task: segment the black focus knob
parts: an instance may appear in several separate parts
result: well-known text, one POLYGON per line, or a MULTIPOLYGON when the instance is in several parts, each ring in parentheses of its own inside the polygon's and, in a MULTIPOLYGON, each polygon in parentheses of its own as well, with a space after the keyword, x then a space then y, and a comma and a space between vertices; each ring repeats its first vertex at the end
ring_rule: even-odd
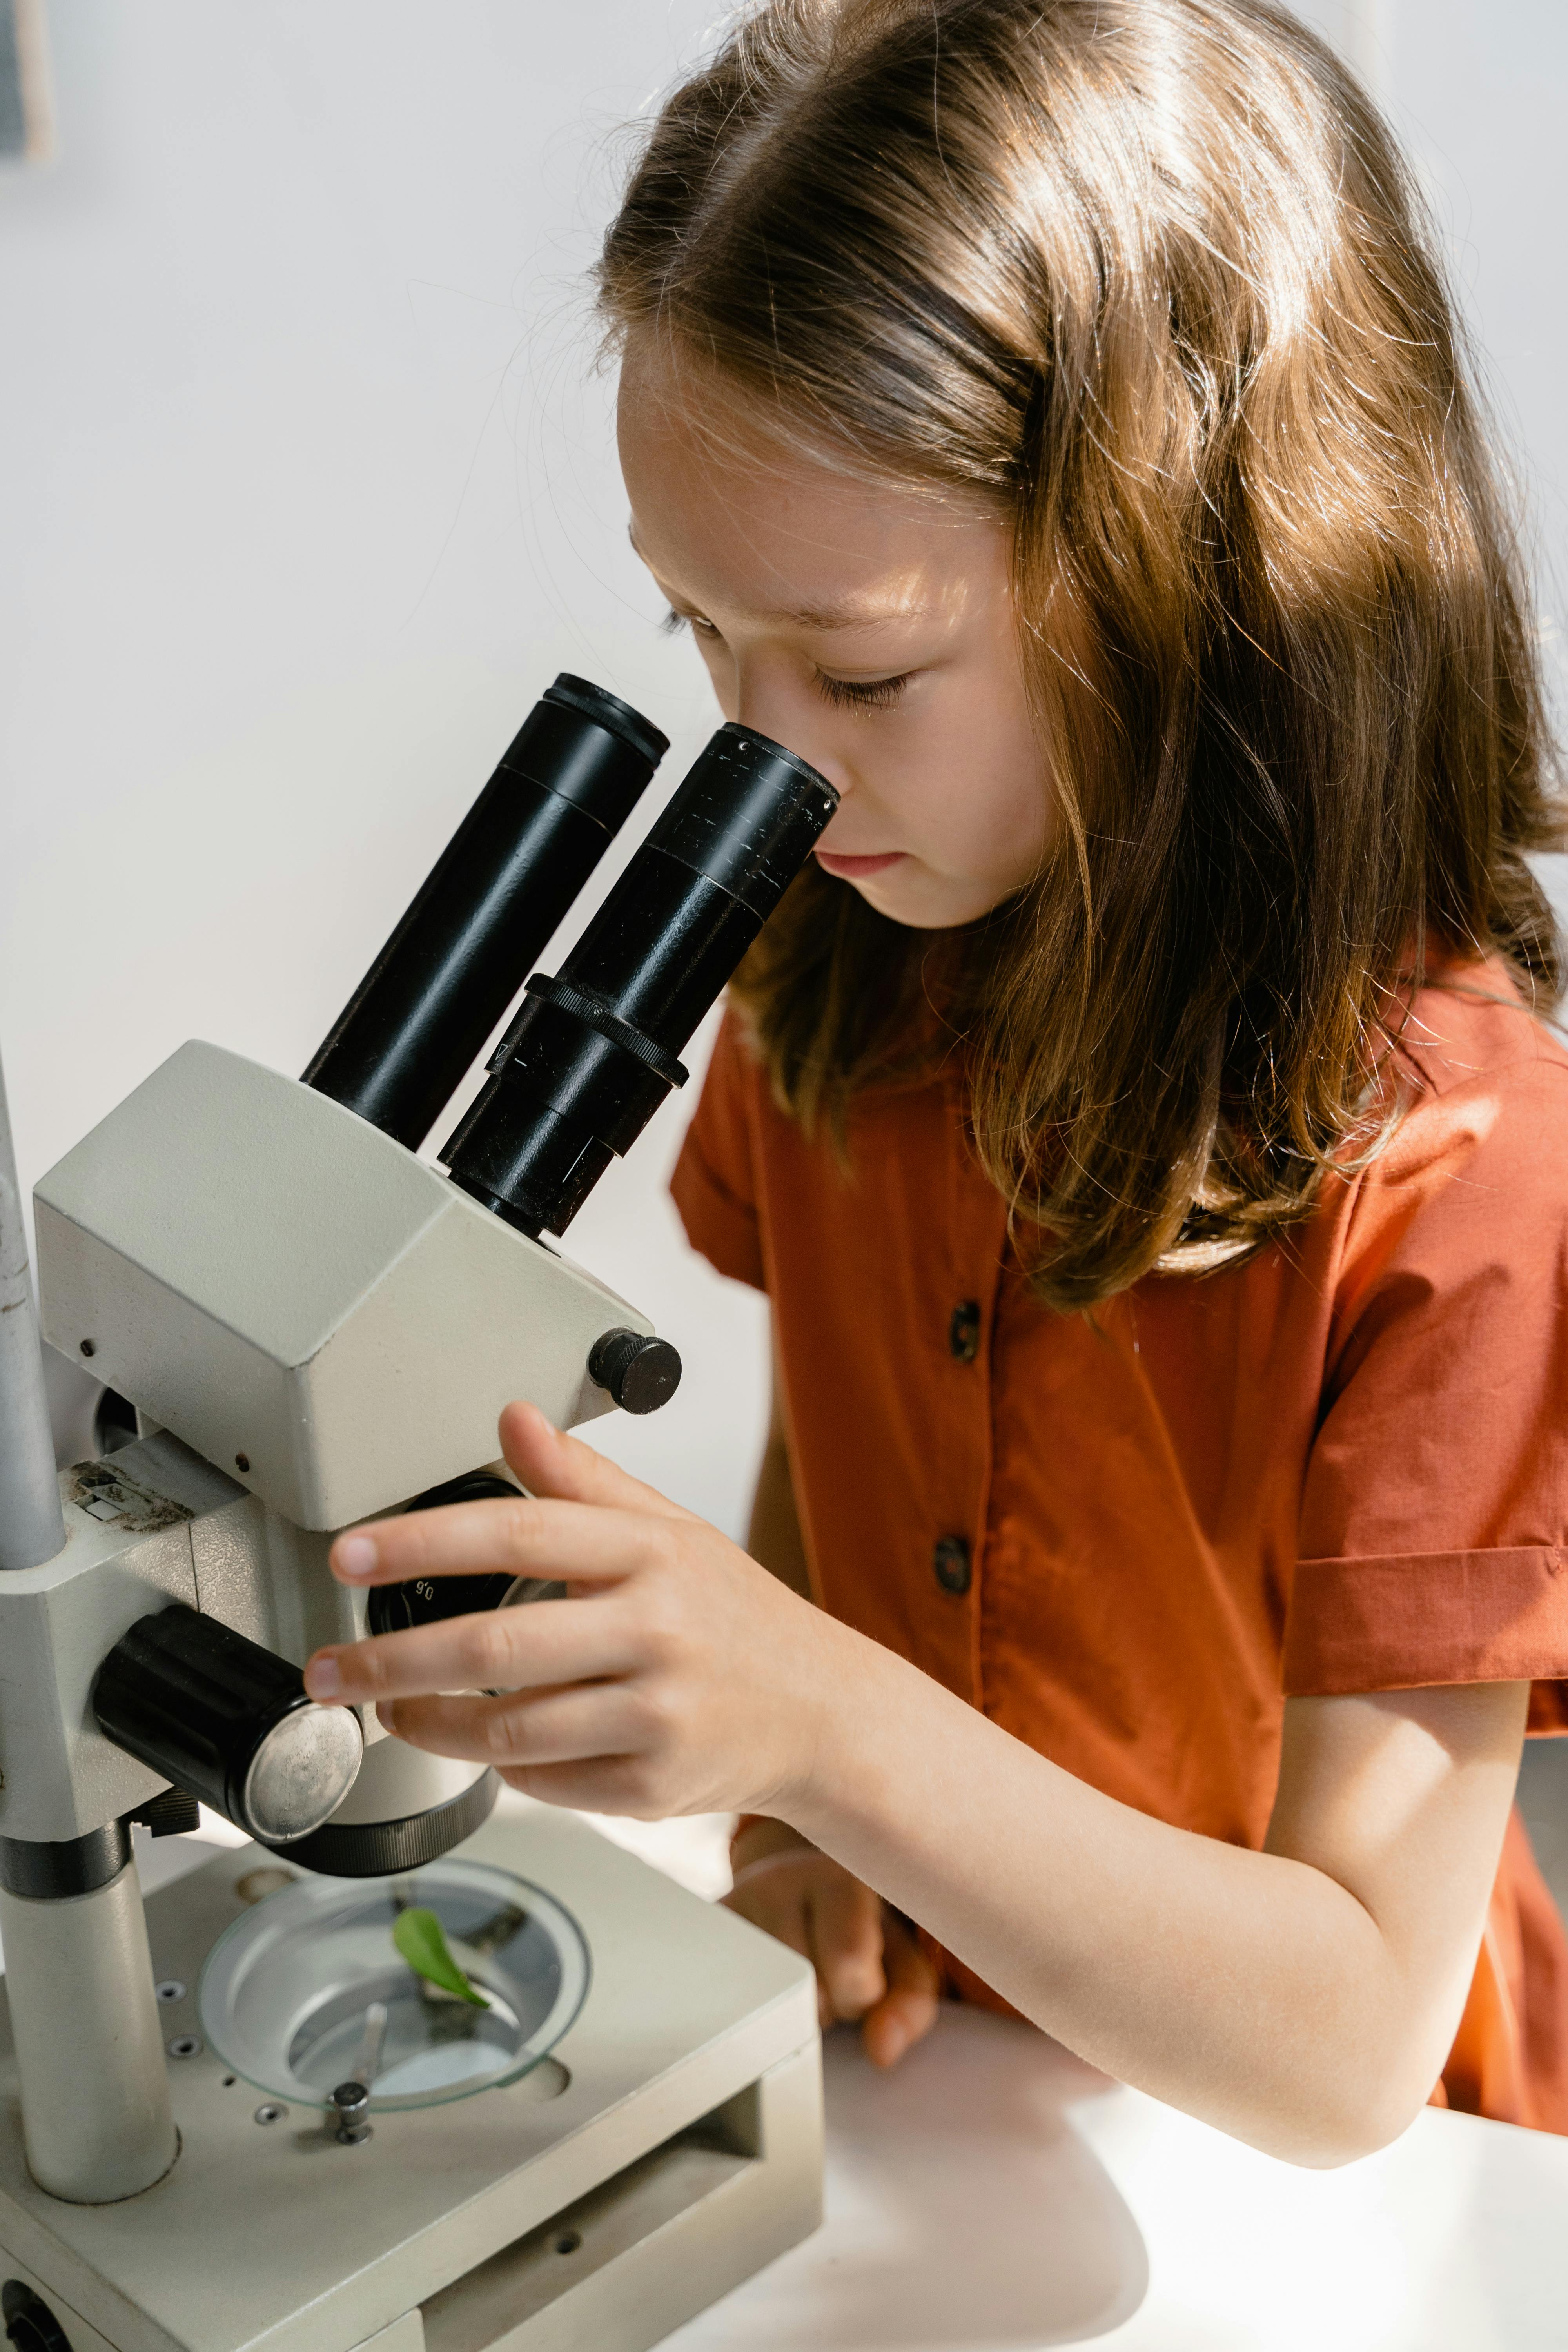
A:
POLYGON ((363 1754, 363 1731, 353 1709, 317 1707, 307 1696, 300 1670, 210 1616, 176 1603, 140 1619, 117 1643, 100 1669, 92 1696, 99 1726, 110 1740, 266 1844, 284 1844, 314 1832, 337 1809, 356 1778, 363 1754))
MULTIPOLYGON (((564 1590, 563 1586, 541 1586, 536 1580, 521 1580, 507 1571, 455 1577, 422 1578, 373 1588, 367 1599, 367 1630, 377 1635, 426 1625, 460 1615, 498 1608, 516 1600, 543 1597, 564 1590)), ((468 1473, 418 1495, 406 1507, 408 1513, 486 1499, 518 1499, 519 1487, 493 1472, 468 1473)))
POLYGON ((588 1356, 589 1379, 610 1394, 618 1407, 633 1414, 646 1414, 658 1409, 674 1394, 683 1371, 679 1352, 669 1341, 617 1328, 601 1335, 588 1356))

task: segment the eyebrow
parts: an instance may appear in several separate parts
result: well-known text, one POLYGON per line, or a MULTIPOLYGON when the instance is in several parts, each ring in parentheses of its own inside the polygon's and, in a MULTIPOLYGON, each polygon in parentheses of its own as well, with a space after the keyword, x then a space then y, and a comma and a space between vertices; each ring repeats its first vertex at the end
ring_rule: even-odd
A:
MULTIPOLYGON (((823 632, 885 625, 899 620, 920 617, 929 608, 922 606, 869 613, 841 604, 819 605, 807 604, 776 608, 764 608, 756 617, 773 624, 823 632)), ((628 525, 628 539, 634 551, 645 563, 648 561, 637 544, 633 528, 628 525)))
POLYGON ((847 606, 806 606, 765 609, 760 616, 763 620, 811 630, 828 631, 882 625, 900 620, 916 617, 926 608, 901 607, 883 612, 866 612, 847 606))

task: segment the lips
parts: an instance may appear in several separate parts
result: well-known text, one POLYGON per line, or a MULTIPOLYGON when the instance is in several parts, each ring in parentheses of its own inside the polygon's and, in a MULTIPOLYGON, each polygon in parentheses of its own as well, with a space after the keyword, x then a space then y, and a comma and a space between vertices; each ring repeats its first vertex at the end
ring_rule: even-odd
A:
POLYGON ((834 877, 857 882, 884 872, 901 861, 906 853, 894 852, 864 856, 842 856, 826 853, 818 847, 815 854, 820 866, 834 877))

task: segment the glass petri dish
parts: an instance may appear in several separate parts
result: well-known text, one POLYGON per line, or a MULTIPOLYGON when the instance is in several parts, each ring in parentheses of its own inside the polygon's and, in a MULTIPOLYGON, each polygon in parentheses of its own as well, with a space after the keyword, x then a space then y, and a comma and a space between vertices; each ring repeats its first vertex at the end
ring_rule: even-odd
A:
POLYGON ((201 2029, 212 2049, 244 2080, 284 2101, 322 2106, 346 2079, 366 2079, 374 2112, 436 2105, 513 2082, 543 2059, 565 2033, 582 2008, 592 1973, 587 1942, 571 1915, 543 1890, 501 1869, 449 1858, 395 1877, 354 1881, 312 1876, 266 1896, 229 1927, 206 1957, 197 1993, 201 2029), (426 1906, 438 1916, 456 1958, 489 2005, 480 2010, 425 1981, 403 1958, 392 1938, 397 1913, 412 1906, 426 1906))

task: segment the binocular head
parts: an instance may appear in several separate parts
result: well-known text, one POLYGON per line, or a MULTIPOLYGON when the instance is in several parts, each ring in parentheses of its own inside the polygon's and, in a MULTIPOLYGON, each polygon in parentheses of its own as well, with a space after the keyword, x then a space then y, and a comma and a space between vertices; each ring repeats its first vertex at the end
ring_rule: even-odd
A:
POLYGON ((489 1082, 439 1154, 454 1181, 530 1236, 563 1233, 612 1160, 628 1150, 668 1091, 689 1076, 678 1056, 805 861, 838 802, 836 789, 805 761, 752 730, 731 723, 717 730, 555 976, 528 972, 652 776, 668 740, 630 707, 586 681, 563 675, 535 708, 306 1071, 305 1081, 416 1150, 525 980, 524 1003, 490 1062, 489 1082))

